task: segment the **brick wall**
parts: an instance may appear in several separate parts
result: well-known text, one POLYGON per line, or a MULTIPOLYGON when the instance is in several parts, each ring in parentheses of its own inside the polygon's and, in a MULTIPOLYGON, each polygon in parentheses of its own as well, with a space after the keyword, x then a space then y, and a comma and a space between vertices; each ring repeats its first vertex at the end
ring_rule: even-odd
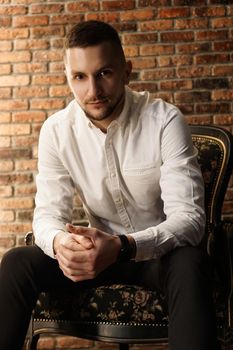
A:
MULTIPOLYGON (((31 222, 34 204, 35 185, 34 181, 37 167, 37 149, 38 135, 41 125, 48 116, 65 106, 71 97, 63 72, 62 53, 63 38, 69 27, 78 21, 86 19, 97 19, 104 20, 112 24, 120 31, 126 54, 133 62, 134 69, 131 86, 138 90, 148 89, 156 96, 178 105, 190 123, 220 125, 233 132, 233 67, 232 63, 233 53, 233 7, 231 0, 148 0, 106 1, 0 0, 0 185, 0 256, 9 248, 23 243, 24 232, 31 229, 31 222)), ((224 217, 233 218, 233 179, 227 192, 224 208, 224 217)), ((75 215, 79 218, 83 218, 83 211, 77 198, 75 215)))

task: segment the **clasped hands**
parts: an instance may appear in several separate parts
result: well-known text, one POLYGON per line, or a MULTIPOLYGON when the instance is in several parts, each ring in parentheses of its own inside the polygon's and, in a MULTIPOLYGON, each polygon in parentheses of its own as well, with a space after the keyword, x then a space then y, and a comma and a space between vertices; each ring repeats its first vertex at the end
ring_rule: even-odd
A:
POLYGON ((91 228, 67 224, 66 226, 68 233, 63 232, 56 234, 53 244, 55 255, 59 265, 65 276, 75 282, 77 282, 95 278, 99 273, 116 261, 121 247, 120 239, 115 235, 109 234, 95 228, 91 228))

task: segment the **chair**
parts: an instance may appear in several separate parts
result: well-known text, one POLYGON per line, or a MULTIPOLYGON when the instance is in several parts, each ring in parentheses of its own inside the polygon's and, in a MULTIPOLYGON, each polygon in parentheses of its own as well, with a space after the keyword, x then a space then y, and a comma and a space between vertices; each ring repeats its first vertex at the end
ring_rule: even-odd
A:
MULTIPOLYGON (((163 295, 134 285, 115 285, 109 286, 103 286, 82 291, 79 295, 72 295, 72 293, 60 294, 56 291, 41 294, 32 316, 27 336, 26 348, 31 350, 36 349, 37 342, 41 334, 50 334, 54 333, 107 342, 114 342, 119 344, 119 350, 128 350, 130 344, 139 343, 158 343, 167 341, 168 333, 168 317, 165 299, 163 295)), ((194 145, 198 150, 198 158, 201 168, 205 184, 205 207, 207 216, 206 235, 206 243, 208 252, 211 256, 216 271, 214 297, 216 308, 218 335, 225 349, 231 345, 232 329, 232 285, 233 279, 232 275, 233 241, 233 221, 221 221, 221 212, 225 194, 232 171, 233 163, 233 136, 222 128, 211 126, 190 126, 194 145)), ((33 235, 30 231, 25 238, 27 244, 33 244, 33 235)))

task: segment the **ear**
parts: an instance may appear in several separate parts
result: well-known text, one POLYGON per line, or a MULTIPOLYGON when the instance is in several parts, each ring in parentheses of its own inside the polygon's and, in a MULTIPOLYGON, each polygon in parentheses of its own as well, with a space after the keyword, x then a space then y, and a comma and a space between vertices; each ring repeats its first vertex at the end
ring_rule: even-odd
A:
POLYGON ((126 61, 125 66, 125 70, 124 81, 125 85, 128 85, 130 81, 130 77, 132 70, 132 62, 130 61, 126 61))

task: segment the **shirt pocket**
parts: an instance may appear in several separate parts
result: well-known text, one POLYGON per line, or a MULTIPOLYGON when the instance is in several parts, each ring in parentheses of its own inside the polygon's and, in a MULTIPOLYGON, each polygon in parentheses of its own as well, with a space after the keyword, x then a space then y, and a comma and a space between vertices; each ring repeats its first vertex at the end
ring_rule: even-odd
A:
POLYGON ((124 168, 122 173, 127 192, 131 199, 136 202, 136 204, 144 208, 155 204, 157 199, 161 193, 159 184, 160 174, 160 167, 153 165, 144 167, 136 168, 124 168))

